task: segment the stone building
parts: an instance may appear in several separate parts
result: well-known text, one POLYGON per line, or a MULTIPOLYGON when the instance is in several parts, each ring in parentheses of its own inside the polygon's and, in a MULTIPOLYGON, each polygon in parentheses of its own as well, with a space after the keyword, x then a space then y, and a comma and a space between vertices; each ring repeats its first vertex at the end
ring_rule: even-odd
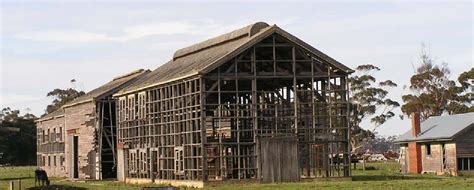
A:
POLYGON ((420 119, 419 114, 412 114, 412 129, 400 136, 396 141, 400 146, 400 160, 402 173, 433 173, 439 175, 447 174, 456 175, 474 175, 474 113, 461 114, 441 116, 431 117, 420 123, 420 119))
POLYGON ((61 109, 58 110, 44 116, 36 121, 37 125, 37 165, 45 170, 48 174, 48 175, 60 177, 66 177, 65 160, 65 148, 64 150, 65 144, 64 134, 65 128, 64 111, 61 109))
POLYGON ((37 120, 38 142, 38 166, 45 169, 50 176, 65 177, 76 179, 95 179, 116 178, 116 127, 115 100, 110 96, 114 93, 135 81, 149 71, 142 70, 138 70, 115 78, 111 81, 71 101, 58 110, 37 120))

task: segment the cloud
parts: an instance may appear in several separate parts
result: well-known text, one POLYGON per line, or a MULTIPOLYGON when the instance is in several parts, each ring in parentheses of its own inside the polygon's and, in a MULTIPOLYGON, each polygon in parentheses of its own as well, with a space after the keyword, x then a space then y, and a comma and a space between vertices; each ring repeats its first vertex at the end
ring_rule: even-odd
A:
POLYGON ((0 96, 0 103, 3 107, 5 105, 14 104, 29 103, 41 100, 46 99, 45 97, 40 97, 34 96, 27 94, 3 94, 1 95, 0 96))
POLYGON ((120 40, 135 39, 153 35, 164 35, 189 34, 193 35, 194 34, 198 34, 199 32, 195 30, 197 26, 195 24, 187 22, 161 22, 163 23, 158 23, 146 24, 129 27, 124 30, 125 34, 126 35, 116 38, 120 40))
POLYGON ((208 37, 227 31, 232 28, 234 29, 243 26, 238 24, 230 25, 222 25, 211 21, 199 22, 178 21, 174 22, 164 22, 143 24, 130 26, 123 29, 121 35, 113 35, 102 33, 97 33, 85 31, 67 30, 55 30, 35 31, 17 34, 13 36, 14 38, 33 41, 54 42, 77 43, 111 42, 126 42, 132 40, 140 39, 151 36, 160 35, 164 36, 167 35, 196 35, 208 37))
POLYGON ((84 43, 110 41, 110 38, 103 34, 94 33, 81 31, 56 30, 55 30, 49 30, 45 31, 40 31, 24 33, 13 36, 18 39, 37 41, 58 42, 82 43, 84 43))

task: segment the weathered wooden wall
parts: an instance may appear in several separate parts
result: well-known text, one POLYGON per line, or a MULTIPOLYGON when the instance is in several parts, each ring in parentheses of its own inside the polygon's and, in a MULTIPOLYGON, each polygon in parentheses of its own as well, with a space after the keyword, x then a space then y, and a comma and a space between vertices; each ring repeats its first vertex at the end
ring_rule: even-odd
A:
POLYGON ((120 97, 118 103, 118 120, 119 124, 118 133, 118 142, 125 145, 127 148, 124 155, 125 160, 124 164, 128 169, 125 174, 127 178, 146 178, 160 180, 203 180, 202 167, 203 157, 201 118, 200 80, 196 78, 188 80, 185 80, 154 88, 138 93, 120 97))
POLYGON ((220 65, 214 66, 203 74, 151 86, 140 90, 118 95, 118 141, 127 147, 128 157, 125 163, 128 167, 127 178, 134 178, 163 180, 190 180, 205 181, 235 179, 260 179, 261 170, 258 165, 262 162, 257 149, 257 138, 264 137, 296 136, 298 140, 297 156, 299 160, 294 171, 298 171, 300 176, 307 178, 324 177, 350 177, 350 166, 347 73, 322 60, 309 51, 293 43, 277 34, 268 36, 256 45, 247 48, 220 65), (157 162, 153 157, 154 152, 158 154, 157 162), (155 164, 158 170, 152 170, 155 164))
POLYGON ((457 157, 465 157, 463 158, 470 157, 474 157, 474 127, 470 126, 472 127, 469 128, 460 135, 455 138, 457 152, 456 153, 457 157))
POLYGON ((298 149, 298 141, 296 137, 274 137, 270 138, 261 138, 259 142, 260 144, 261 165, 262 173, 262 177, 261 181, 265 183, 280 182, 296 182, 300 180, 299 168, 298 149))
POLYGON ((319 59, 304 49, 296 45, 279 35, 271 35, 260 42, 228 61, 203 76, 204 89, 203 112, 205 123, 205 142, 210 160, 207 164, 207 173, 209 180, 234 179, 259 179, 261 170, 257 164, 261 162, 256 147, 256 138, 264 137, 293 136, 297 133, 298 141, 299 171, 301 176, 306 178, 323 177, 346 177, 350 176, 349 156, 350 152, 348 143, 349 135, 347 108, 347 88, 346 77, 344 73, 319 59))

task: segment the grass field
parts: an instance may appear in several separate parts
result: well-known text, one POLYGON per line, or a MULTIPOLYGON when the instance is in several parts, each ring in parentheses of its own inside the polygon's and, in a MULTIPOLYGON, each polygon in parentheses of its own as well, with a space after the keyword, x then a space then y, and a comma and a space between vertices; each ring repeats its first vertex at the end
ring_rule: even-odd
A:
MULTIPOLYGON (((363 171, 359 164, 357 169, 353 171, 353 181, 343 180, 320 181, 296 183, 263 184, 251 183, 234 183, 224 184, 208 187, 206 189, 220 190, 263 189, 343 189, 358 189, 362 190, 371 189, 393 190, 397 189, 450 189, 454 190, 467 189, 474 189, 474 178, 460 177, 454 177, 427 175, 404 175, 399 172, 399 167, 397 163, 390 162, 386 163, 371 163, 366 166, 375 166, 377 170, 369 170, 363 171)), ((120 189, 126 190, 131 189, 140 189, 145 186, 125 184, 113 181, 100 181, 72 182, 62 179, 52 178, 50 189, 120 189)), ((0 189, 7 189, 9 180, 22 180, 22 189, 30 188, 34 186, 33 171, 35 167, 17 167, 13 168, 0 168, 0 189)))

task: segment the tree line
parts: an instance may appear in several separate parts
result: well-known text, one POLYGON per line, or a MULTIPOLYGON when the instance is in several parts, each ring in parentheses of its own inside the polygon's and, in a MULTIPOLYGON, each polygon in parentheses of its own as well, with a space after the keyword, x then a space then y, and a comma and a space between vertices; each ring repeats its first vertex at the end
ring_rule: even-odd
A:
MULTIPOLYGON (((36 165, 36 144, 37 134, 35 120, 39 118, 34 115, 29 113, 21 115, 19 110, 15 110, 7 107, 1 110, 0 115, 0 165, 36 165), (12 129, 18 129, 16 130, 10 130, 12 129)), ((45 112, 42 116, 57 110, 67 102, 81 95, 86 94, 82 91, 79 91, 75 89, 69 88, 67 89, 55 89, 45 95, 48 97, 52 97, 53 99, 51 104, 47 105, 45 112)))

